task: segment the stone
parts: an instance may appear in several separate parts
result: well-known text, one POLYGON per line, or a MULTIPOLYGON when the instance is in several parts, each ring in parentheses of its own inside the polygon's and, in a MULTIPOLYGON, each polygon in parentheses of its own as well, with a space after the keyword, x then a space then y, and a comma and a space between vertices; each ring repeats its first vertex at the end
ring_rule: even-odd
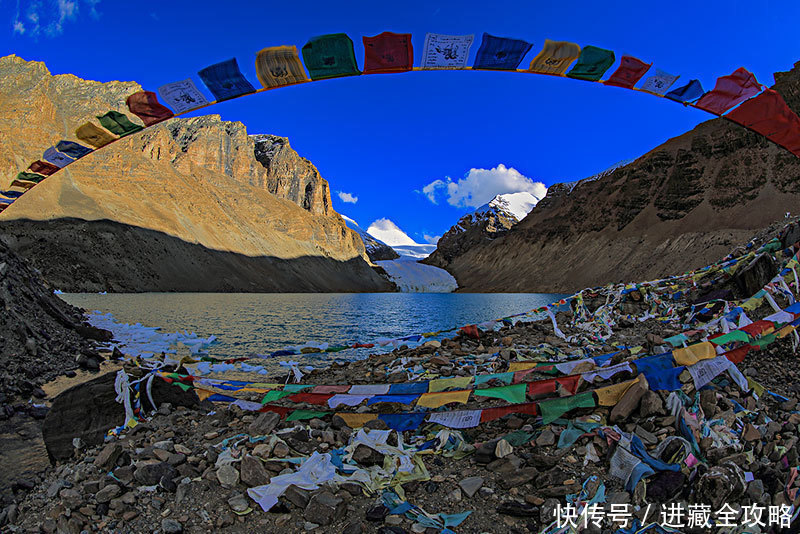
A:
POLYGON ((649 385, 644 375, 640 373, 638 381, 631 386, 625 393, 616 405, 612 409, 608 420, 613 423, 626 421, 638 407, 641 399, 649 389, 649 385))
POLYGON ((249 455, 245 455, 240 464, 240 476, 242 483, 250 487, 261 486, 269 483, 270 479, 270 476, 267 472, 261 460, 256 457, 249 455))
POLYGON ((95 494, 95 500, 99 503, 105 503, 118 496, 121 495, 122 491, 118 485, 114 484, 107 485, 95 494))
POLYGON ((642 417, 659 416, 666 414, 663 401, 658 393, 651 391, 647 391, 642 398, 639 407, 639 412, 642 417))
POLYGON ((506 475, 499 479, 499 485, 505 489, 516 488, 528 483, 534 482, 539 474, 537 469, 533 467, 526 467, 514 471, 506 475))
POLYGON ((117 459, 119 458, 123 451, 122 446, 117 442, 111 442, 104 446, 100 453, 95 458, 94 465, 105 471, 111 470, 116 464, 117 459))
POLYGON ((367 467, 375 465, 383 466, 384 460, 384 456, 379 452, 363 444, 359 444, 355 449, 352 456, 353 460, 360 465, 367 466, 367 467))
MULTIPOLYGON (((117 372, 110 372, 89 381, 73 386, 56 396, 42 426, 42 436, 51 462, 64 461, 72 457, 74 450, 72 443, 74 438, 80 438, 84 445, 91 446, 103 444, 108 430, 119 425, 125 418, 124 407, 117 401, 114 386, 117 372)), ((184 391, 169 384, 162 380, 153 380, 152 385, 152 397, 160 402, 169 402, 176 406, 196 406, 200 402, 193 390, 184 391)), ((148 412, 157 409, 149 404, 148 396, 142 395, 142 411, 148 412)), ((131 380, 138 378, 135 371, 131 370, 131 380)))
POLYGON ((232 464, 227 464, 219 467, 216 472, 216 479, 224 486, 233 487, 239 482, 240 473, 232 464))
POLYGON ((246 511, 250 508, 249 503, 247 497, 243 494, 237 494, 227 500, 228 504, 234 512, 242 513, 246 511))
POLYGON ((183 531, 183 525, 178 521, 174 519, 168 518, 164 518, 161 523, 161 531, 165 534, 181 534, 183 531))
POLYGON ((505 439, 502 439, 497 442, 494 453, 497 458, 503 458, 513 453, 514 449, 505 439))
POLYGON ((758 441, 761 439, 761 435, 757 428, 751 423, 747 423, 744 427, 742 434, 742 439, 752 442, 754 441, 758 441))
POLYGON ((555 444, 556 440, 555 435, 550 428, 546 428, 535 440, 536 445, 541 447, 546 446, 551 446, 555 444))
POLYGON ((312 496, 304 513, 304 518, 308 521, 315 523, 321 526, 326 526, 342 518, 347 510, 343 500, 326 490, 317 493, 312 496))
POLYGON ((141 485, 150 486, 157 485, 163 476, 174 478, 176 474, 175 468, 166 462, 160 462, 156 460, 145 460, 137 463, 134 473, 134 479, 141 485))
POLYGON ((311 491, 300 488, 295 485, 290 485, 285 491, 283 497, 297 507, 304 510, 307 507, 311 497, 311 491))
POLYGON ((717 409, 717 400, 715 390, 705 389, 700 391, 700 404, 706 419, 713 419, 717 409))
POLYGON ((83 503, 83 499, 80 493, 76 489, 70 488, 67 488, 60 490, 59 495, 61 502, 66 508, 74 510, 80 507, 83 503))
POLYGON ((539 516, 539 507, 527 503, 523 503, 516 501, 505 501, 497 507, 497 513, 518 517, 535 517, 539 516))
POLYGON ((389 515, 389 509, 385 505, 378 503, 368 509, 365 514, 365 518, 369 521, 374 522, 382 522, 389 515))
POLYGON ((268 435, 272 432, 280 421, 280 415, 274 412, 266 412, 259 415, 250 425, 248 429, 250 436, 268 435))
POLYGON ((483 486, 484 480, 483 478, 479 476, 469 477, 464 479, 459 482, 459 485, 466 495, 471 498, 475 495, 478 490, 483 486))
POLYGON ((279 458, 283 458, 289 455, 290 450, 287 444, 283 442, 279 442, 275 444, 275 445, 272 451, 272 456, 279 458))

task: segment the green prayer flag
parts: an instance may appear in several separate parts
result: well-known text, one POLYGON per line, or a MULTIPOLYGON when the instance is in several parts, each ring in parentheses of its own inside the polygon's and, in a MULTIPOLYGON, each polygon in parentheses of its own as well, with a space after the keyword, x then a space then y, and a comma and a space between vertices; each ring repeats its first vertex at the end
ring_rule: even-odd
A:
POLYGON ((770 344, 774 342, 777 338, 777 332, 764 336, 754 341, 749 343, 753 346, 762 347, 770 344))
POLYGON ((19 180, 29 181, 37 183, 41 182, 45 177, 39 174, 27 172, 22 172, 18 173, 16 179, 19 180))
POLYGON ((476 386, 490 381, 494 379, 498 380, 503 383, 508 384, 512 382, 514 374, 513 372, 507 372, 503 373, 498 373, 482 375, 475 375, 474 383, 476 386))
POLYGON ((186 391, 192 387, 192 386, 189 385, 181 382, 174 382, 174 384, 181 388, 184 391, 186 391))
POLYGON ((122 113, 111 110, 105 114, 97 117, 103 127, 115 134, 119 136, 125 136, 139 131, 143 129, 143 127, 130 121, 127 116, 122 113))
POLYGON ((527 383, 521 383, 519 384, 483 389, 474 390, 473 392, 475 396, 491 397, 503 399, 511 403, 521 403, 526 401, 526 393, 527 383))
POLYGON ((308 388, 314 387, 313 385, 301 384, 286 384, 283 388, 283 392, 296 393, 308 388))
POLYGON ((502 439, 506 440, 509 444, 516 447, 524 444, 530 442, 533 438, 535 434, 533 433, 526 432, 522 430, 518 430, 502 437, 502 439))
POLYGON ((267 392, 261 402, 264 404, 275 401, 290 395, 294 392, 288 391, 272 390, 267 392))
POLYGON ((295 410, 287 417, 286 421, 305 420, 314 418, 323 417, 329 413, 327 412, 316 411, 310 410, 295 410))
POLYGON ((325 35, 312 38, 302 48, 303 60, 312 80, 357 75, 361 74, 357 66, 352 39, 343 33, 325 35))
POLYGON ((567 74, 568 77, 592 81, 596 81, 600 80, 603 74, 614 64, 615 56, 613 51, 600 48, 589 45, 583 48, 577 62, 567 74))
POLYGON ((566 397, 559 398, 541 402, 539 406, 543 419, 542 424, 548 424, 559 418, 560 416, 573 409, 578 408, 586 408, 595 407, 596 403, 593 392, 589 391, 566 397))
POLYGON ((736 341, 747 342, 750 340, 750 336, 746 332, 739 330, 735 330, 731 332, 718 337, 711 340, 711 342, 717 345, 722 345, 736 341))

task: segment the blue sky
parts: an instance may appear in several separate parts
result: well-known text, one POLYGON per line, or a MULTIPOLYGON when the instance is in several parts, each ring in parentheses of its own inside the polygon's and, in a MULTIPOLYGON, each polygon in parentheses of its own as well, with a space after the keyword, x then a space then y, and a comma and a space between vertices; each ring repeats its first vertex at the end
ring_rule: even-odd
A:
MULTIPOLYGON (((355 219, 364 228, 377 219, 389 218, 419 243, 444 232, 471 208, 464 200, 472 194, 473 204, 491 192, 585 178, 622 160, 636 157, 709 118, 705 113, 645 94, 579 81, 508 72, 422 72, 342 78, 276 90, 223 103, 206 111, 245 123, 250 133, 270 133, 289 137, 294 148, 313 162, 330 183, 336 210, 355 219), (423 191, 426 185, 449 178, 458 184, 450 199, 440 188, 433 202, 423 191), (357 197, 357 202, 343 202, 338 191, 357 197)), ((800 57, 797 23, 800 18, 800 1, 707 1, 692 5, 670 2, 504 2, 372 2, 211 2, 207 1, 148 3, 119 0, 0 0, 0 52, 45 62, 53 74, 66 73, 100 81, 135 80, 148 90, 192 75, 208 65, 236 56, 245 75, 257 86, 253 60, 262 47, 291 44, 301 47, 311 36, 344 31, 354 40, 359 64, 363 64, 362 36, 388 31, 412 33, 417 64, 426 32, 476 35, 469 64, 484 32, 531 41, 534 47, 522 63, 524 69, 547 38, 594 45, 635 56, 682 78, 677 83, 696 77, 710 90, 716 78, 743 65, 767 85, 773 84, 773 71, 789 70, 800 57)))

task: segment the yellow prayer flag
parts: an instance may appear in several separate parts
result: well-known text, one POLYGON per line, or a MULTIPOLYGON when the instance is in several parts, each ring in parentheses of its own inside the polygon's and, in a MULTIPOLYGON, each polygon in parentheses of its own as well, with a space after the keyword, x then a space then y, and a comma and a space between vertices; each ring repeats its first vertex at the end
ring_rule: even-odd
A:
POLYGON ((509 364, 508 372, 513 372, 531 369, 535 368, 539 364, 536 362, 513 362, 509 364))
POLYGON ((791 325, 785 325, 780 331, 779 329, 778 335, 777 333, 778 338, 782 338, 788 335, 793 331, 794 331, 796 327, 791 325))
POLYGON ((245 387, 235 391, 242 392, 252 392, 263 393, 267 393, 271 388, 246 387, 245 387))
POLYGON ((428 392, 434 393, 435 392, 441 392, 450 389, 465 389, 472 381, 474 377, 469 376, 465 377, 460 377, 441 379, 437 379, 429 381, 429 387, 428 392))
POLYGON ((200 401, 206 400, 206 399, 215 394, 213 391, 208 390, 199 388, 195 388, 195 391, 200 401))
POLYGON ((463 404, 467 403, 471 392, 471 390, 463 390, 463 391, 429 393, 426 393, 421 395, 417 402, 417 406, 422 407, 436 408, 451 403, 459 403, 463 404))
POLYGON ((256 56, 256 73, 259 80, 265 88, 284 86, 309 81, 295 46, 279 46, 262 49, 256 56))
POLYGON ((750 377, 747 377, 748 386, 761 398, 766 390, 766 388, 754 380, 750 377))
POLYGON ((632 380, 609 386, 601 388, 595 390, 598 400, 598 404, 601 406, 615 406, 630 387, 638 381, 638 379, 632 380))
POLYGON ((368 422, 377 419, 378 415, 366 413, 367 414, 349 413, 336 413, 336 415, 340 417, 344 420, 348 427, 353 428, 359 428, 364 426, 368 422))
POLYGON ((548 74, 564 74, 572 62, 576 60, 580 55, 581 50, 580 46, 575 43, 560 41, 553 41, 546 39, 543 48, 540 52, 532 61, 529 68, 529 71, 548 74))
POLYGON ((715 358, 717 354, 714 347, 711 343, 706 341, 683 348, 674 349, 672 354, 675 361, 678 366, 685 365, 693 365, 702 360, 715 358))
POLYGON ((90 122, 87 122, 76 129, 75 134, 77 138, 97 148, 104 146, 112 142, 116 139, 112 134, 90 122))

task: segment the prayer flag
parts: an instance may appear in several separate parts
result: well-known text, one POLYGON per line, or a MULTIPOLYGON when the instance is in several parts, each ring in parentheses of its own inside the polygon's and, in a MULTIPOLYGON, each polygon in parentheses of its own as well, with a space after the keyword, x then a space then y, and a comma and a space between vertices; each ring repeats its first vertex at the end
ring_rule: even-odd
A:
POLYGON ((449 428, 471 428, 477 426, 481 420, 481 410, 460 410, 458 411, 434 412, 429 415, 428 421, 432 423, 436 423, 449 428))
POLYGON ((541 402, 539 404, 539 409, 543 418, 542 423, 547 425, 565 413, 573 409, 580 408, 588 408, 596 406, 595 398, 593 392, 589 391, 580 394, 541 402))
POLYGON ((388 394, 393 395, 420 394, 428 392, 428 381, 420 381, 418 382, 414 382, 391 384, 389 389, 388 394))
MULTIPOLYGON (((351 406, 356 406, 360 404, 364 401, 372 397, 372 395, 329 394, 325 395, 327 404, 331 408, 336 408, 341 405, 351 406)), ((295 395, 288 400, 294 400, 295 395)))
MULTIPOLYGON (((21 179, 18 177, 12 181, 9 187, 18 187, 23 188, 27 190, 35 186, 37 182, 29 181, 21 179)), ((24 173, 19 173, 22 174, 24 173)), ((34 175, 37 176, 39 175, 34 175)))
POLYGON ((598 405, 603 406, 615 406, 632 385, 633 386, 639 380, 637 379, 632 380, 596 389, 595 391, 598 401, 598 405))
POLYGON ((526 392, 527 386, 523 383, 518 384, 493 388, 482 389, 474 390, 474 394, 478 396, 499 398, 511 403, 517 404, 525 402, 526 398, 526 392))
POLYGON ((29 166, 29 170, 34 173, 37 173, 42 175, 49 176, 61 169, 57 166, 40 160, 38 160, 29 166))
POLYGON ((567 74, 568 77, 590 81, 596 81, 600 80, 602 76, 613 64, 615 60, 615 52, 590 45, 583 48, 577 61, 573 67, 567 74))
POLYGON ((497 37, 484 32, 481 44, 479 48, 472 69, 514 70, 518 67, 524 57, 533 45, 523 40, 497 37))
POLYGON ((445 391, 449 389, 465 389, 472 381, 474 377, 469 376, 465 377, 459 377, 439 379, 432 380, 428 383, 429 387, 428 392, 432 393, 437 392, 445 391))
POLYGON ((524 403, 526 404, 489 408, 482 410, 481 417, 481 423, 495 420, 510 414, 521 414, 536 415, 537 412, 536 403, 524 403))
POLYGON ((436 408, 451 403, 459 403, 463 404, 467 403, 471 392, 471 390, 462 390, 464 391, 428 393, 422 394, 417 402, 417 406, 422 407, 436 408))
POLYGON ((311 392, 302 392, 293 394, 286 400, 296 403, 306 403, 320 405, 325 405, 329 403, 329 399, 335 395, 333 394, 318 394, 311 392))
POLYGON ((203 82, 215 97, 217 102, 228 100, 242 95, 254 93, 256 90, 240 71, 236 58, 231 59, 209 66, 199 71, 198 74, 203 82))
POLYGON ((744 345, 733 350, 726 352, 725 355, 733 364, 738 364, 743 362, 748 352, 754 348, 749 345, 744 345))
MULTIPOLYGON (((45 179, 45 176, 38 174, 30 172, 21 172, 16 176, 16 180, 19 180, 28 182, 32 182, 33 184, 38 183, 45 179)), ((13 182, 11 185, 14 186, 13 182)))
POLYGON ((130 121, 127 116, 119 112, 111 110, 103 115, 97 117, 103 127, 115 134, 121 137, 129 135, 139 131, 143 129, 143 127, 130 121))
POLYGON ((308 410, 295 410, 287 417, 286 421, 304 420, 323 417, 329 413, 327 412, 316 411, 308 410))
POLYGON ((720 115, 735 106, 758 93, 761 89, 761 84, 759 84, 753 74, 743 68, 739 68, 730 75, 718 78, 714 89, 700 98, 694 107, 716 114, 720 115))
POLYGON ((75 160, 65 154, 58 151, 55 147, 51 146, 44 152, 43 157, 44 160, 60 168, 67 166, 75 160))
POLYGON ((206 98, 200 91, 191 79, 187 79, 181 81, 170 83, 159 87, 158 92, 162 100, 173 109, 176 114, 180 114, 210 104, 206 98))
POLYGON ((725 116, 739 124, 755 131, 791 150, 800 146, 800 119, 788 106, 780 94, 771 89, 767 89, 757 96, 743 103, 738 107, 725 116))
POLYGON ((411 34, 398 34, 390 32, 385 32, 373 37, 362 37, 365 52, 364 73, 393 73, 411 71, 413 64, 413 49, 411 39, 411 34))
POLYGON ((165 106, 160 103, 155 93, 150 91, 140 91, 129 96, 126 100, 127 106, 132 113, 141 119, 146 126, 150 126, 168 119, 174 116, 173 112, 165 106))
POLYGON ((58 142, 55 148, 59 151, 74 159, 79 159, 92 152, 92 149, 71 141, 62 140, 58 142))
POLYGON ((347 393, 350 388, 350 385, 317 385, 312 389, 312 393, 322 394, 329 393, 347 393))
POLYGON ((530 71, 539 73, 563 75, 566 71, 571 63, 577 59, 580 55, 581 49, 578 44, 564 41, 553 41, 546 39, 543 48, 539 53, 532 61, 529 67, 530 71))
POLYGON ((745 331, 741 330, 735 330, 728 333, 714 338, 710 340, 713 344, 718 345, 722 345, 736 341, 745 342, 749 342, 750 337, 745 331))
POLYGON ((679 76, 670 74, 655 68, 655 73, 647 78, 640 87, 641 90, 660 95, 664 95, 669 88, 676 82, 679 76))
POLYGON ((631 89, 644 75, 649 69, 651 65, 631 56, 622 56, 620 65, 610 78, 604 82, 605 85, 621 87, 631 89))
POLYGON ((687 102, 691 102, 702 96, 705 93, 699 80, 693 79, 685 85, 675 89, 665 94, 666 98, 682 103, 687 102))
POLYGON ((273 402, 287 396, 291 395, 293 393, 290 391, 272 390, 267 393, 263 398, 261 402, 264 404, 269 402, 273 402))
POLYGON ((421 395, 417 394, 396 395, 387 394, 389 395, 378 395, 370 396, 367 401, 367 405, 370 405, 378 403, 386 403, 411 404, 421 395))
POLYGON ((474 339, 479 339, 480 335, 480 332, 476 325, 467 325, 460 328, 458 332, 465 334, 465 335, 474 339))
POLYGON ((469 51, 474 39, 474 35, 469 35, 457 36, 431 33, 427 33, 426 35, 420 68, 429 69, 461 68, 466 67, 469 55, 469 51))
POLYGON ((428 414, 424 412, 417 413, 385 414, 381 414, 377 417, 384 421, 388 427, 399 432, 405 431, 414 430, 420 426, 428 414))
POLYGON ((674 359, 677 365, 692 365, 701 360, 715 358, 717 355, 714 347, 711 343, 706 341, 683 348, 674 349, 672 353, 674 359))
POLYGON ((505 384, 511 384, 514 378, 514 372, 506 372, 504 373, 499 373, 480 375, 476 375, 474 378, 474 382, 475 386, 482 385, 480 384, 486 383, 492 380, 497 380, 505 384))
POLYGON ((345 33, 338 33, 315 37, 309 40, 302 48, 303 60, 312 80, 326 79, 331 78, 357 75, 361 74, 357 65, 352 41, 345 33))
POLYGON ((262 85, 267 88, 283 86, 309 81, 299 56, 299 52, 295 46, 279 46, 262 49, 256 56, 256 75, 262 85))
POLYGON ((364 426, 368 422, 378 418, 378 414, 373 414, 367 413, 363 414, 353 413, 341 413, 337 412, 336 415, 342 418, 345 422, 348 427, 353 428, 359 428, 364 426))
POLYGON ((534 382, 527 383, 528 389, 528 394, 532 397, 544 396, 556 393, 557 385, 555 378, 551 379, 541 380, 534 382))

